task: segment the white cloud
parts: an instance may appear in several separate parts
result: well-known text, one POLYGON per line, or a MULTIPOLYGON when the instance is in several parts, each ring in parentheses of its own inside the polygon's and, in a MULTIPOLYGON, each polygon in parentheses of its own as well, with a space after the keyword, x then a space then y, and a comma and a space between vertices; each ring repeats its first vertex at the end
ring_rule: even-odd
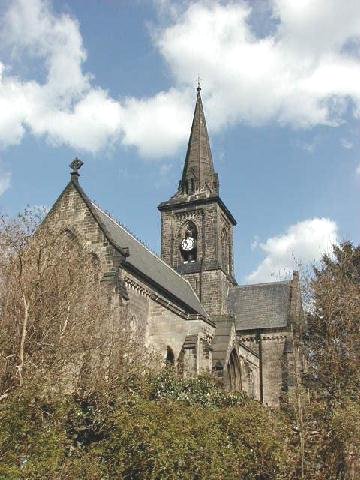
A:
POLYGON ((304 266, 311 264, 320 260, 323 254, 331 251, 331 246, 338 242, 338 229, 336 223, 326 218, 315 218, 303 221, 289 227, 284 234, 267 239, 266 242, 259 244, 260 248, 265 254, 265 258, 259 265, 246 279, 251 283, 264 282, 277 280, 288 277, 292 271, 298 269, 299 265, 304 266))
POLYGON ((84 75, 81 69, 82 62, 86 61, 86 54, 79 29, 78 21, 66 14, 56 15, 52 12, 48 1, 40 0, 16 0, 11 2, 2 22, 1 39, 4 45, 12 49, 14 54, 19 55, 23 52, 36 59, 41 59, 46 63, 47 80, 44 86, 44 93, 48 93, 49 101, 53 100, 58 102, 62 100, 66 104, 77 95, 81 95, 89 86, 89 75, 84 75))
POLYGON ((93 152, 107 147, 117 141, 136 148, 142 156, 152 158, 171 155, 187 140, 192 109, 194 84, 198 73, 202 78, 210 128, 217 131, 232 123, 243 122, 253 125, 275 122, 300 127, 319 125, 337 125, 342 122, 347 106, 351 104, 354 115, 360 117, 360 2, 356 0, 269 0, 273 10, 269 12, 270 33, 259 38, 250 25, 256 8, 252 2, 216 1, 178 2, 156 0, 167 23, 154 34, 153 41, 168 65, 174 84, 173 88, 147 98, 113 99, 84 68, 86 54, 77 20, 67 14, 56 14, 46 0, 13 0, 1 21, 0 43, 18 60, 33 61, 46 73, 43 82, 16 77, 16 62, 9 65, 0 62, 0 147, 20 143, 25 132, 45 136, 54 145, 63 144, 93 152))
POLYGON ((359 175, 360 175, 360 164, 359 164, 356 169, 356 174, 359 175))
POLYGON ((298 145, 306 152, 310 154, 313 154, 317 145, 318 141, 314 139, 312 142, 299 142, 298 145))
POLYGON ((4 64, 0 64, 0 146, 4 147, 20 143, 27 129, 35 135, 45 136, 52 145, 67 144, 74 148, 95 152, 107 147, 117 141, 121 141, 124 146, 135 146, 142 156, 152 158, 173 154, 183 142, 188 132, 192 111, 192 97, 186 89, 161 92, 152 97, 143 99, 129 98, 119 101, 111 98, 105 90, 92 86, 91 76, 82 72, 82 65, 86 57, 77 21, 67 15, 55 15, 47 2, 40 0, 14 0, 1 23, 2 28, 0 38, 7 47, 13 49, 16 56, 35 57, 36 61, 43 60, 47 74, 43 85, 37 81, 22 81, 8 72, 4 64))
POLYGON ((0 196, 4 194, 6 190, 10 187, 11 181, 11 173, 9 172, 4 171, 0 164, 0 196))
POLYGON ((77 149, 82 149, 94 152, 112 144, 120 134, 120 125, 122 113, 121 107, 118 103, 107 96, 106 92, 100 89, 90 89, 74 106, 71 110, 62 110, 62 109, 46 111, 36 109, 32 118, 31 125, 32 132, 38 135, 43 135, 47 136, 50 142, 56 145, 66 143, 77 149))
POLYGON ((56 16, 51 10, 48 3, 41 0, 14 0, 2 20, 0 38, 3 45, 12 50, 15 57, 36 59, 37 65, 41 59, 46 69, 46 81, 42 84, 35 81, 23 81, 7 72, 4 65, 0 63, 0 145, 5 146, 19 143, 27 128, 34 134, 46 136, 51 143, 58 144, 64 143, 76 148, 94 151, 101 149, 119 136, 121 107, 117 102, 110 98, 104 90, 91 87, 90 75, 82 73, 82 64, 86 57, 77 21, 67 15, 56 16))
POLYGON ((250 246, 251 250, 252 251, 256 250, 258 248, 260 241, 259 236, 257 235, 255 235, 252 241, 250 246))
POLYGON ((360 63, 357 55, 352 55, 344 48, 349 40, 360 36, 360 3, 356 0, 345 2, 341 0, 313 0, 309 1, 287 0, 274 0, 273 5, 279 24, 274 34, 263 38, 257 38, 249 25, 251 3, 237 2, 198 2, 191 5, 175 24, 160 32, 157 41, 158 47, 167 61, 178 84, 189 84, 199 72, 204 79, 207 108, 211 125, 217 130, 230 122, 246 122, 252 124, 260 124, 275 120, 282 124, 286 123, 298 127, 308 127, 320 124, 334 125, 340 123, 347 101, 350 97, 358 109, 360 104, 360 63))
POLYGON ((139 99, 129 98, 124 102, 123 117, 123 145, 136 146, 141 155, 154 158, 174 154, 179 147, 188 136, 191 122, 192 109, 191 104, 191 96, 188 91, 178 91, 175 89, 171 89, 167 92, 161 92, 153 97, 146 99, 139 99))
POLYGON ((354 144, 351 140, 344 138, 343 137, 340 141, 342 146, 346 149, 349 150, 353 149, 354 145, 354 144))

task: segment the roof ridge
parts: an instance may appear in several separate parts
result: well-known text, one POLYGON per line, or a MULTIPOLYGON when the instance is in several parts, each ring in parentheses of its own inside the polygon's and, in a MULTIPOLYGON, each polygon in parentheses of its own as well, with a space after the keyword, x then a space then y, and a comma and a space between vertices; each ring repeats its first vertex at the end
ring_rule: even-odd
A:
POLYGON ((271 282, 263 282, 252 284, 241 284, 234 287, 235 288, 255 287, 257 287, 258 286, 284 284, 291 283, 291 279, 287 279, 289 280, 283 280, 271 282))
POLYGON ((179 277, 190 286, 191 289, 197 298, 197 295, 190 283, 190 282, 181 275, 174 269, 169 265, 158 255, 149 248, 143 241, 139 239, 123 224, 118 220, 113 217, 110 213, 105 211, 92 200, 90 200, 93 206, 97 208, 100 212, 107 216, 111 221, 122 228, 136 241, 141 245, 153 256, 179 277))

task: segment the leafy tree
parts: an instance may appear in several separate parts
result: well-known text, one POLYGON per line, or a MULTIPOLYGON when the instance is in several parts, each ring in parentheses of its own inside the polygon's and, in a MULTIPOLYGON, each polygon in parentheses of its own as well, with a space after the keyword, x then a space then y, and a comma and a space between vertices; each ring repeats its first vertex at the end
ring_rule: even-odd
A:
POLYGON ((339 246, 334 246, 333 256, 324 256, 321 268, 315 270, 315 277, 312 283, 314 306, 314 312, 309 316, 308 325, 308 334, 309 374, 308 379, 312 384, 312 390, 319 396, 327 401, 330 405, 345 397, 357 400, 360 389, 360 373, 359 369, 360 347, 360 247, 353 247, 349 242, 339 246))
POLYGON ((135 479, 278 480, 303 479, 324 480, 357 479, 359 470, 360 433, 359 384, 360 248, 347 243, 334 247, 333 255, 325 257, 312 278, 310 296, 312 301, 305 334, 299 325, 294 331, 295 402, 291 396, 284 411, 269 409, 239 393, 225 392, 211 377, 179 378, 171 367, 158 372, 153 367, 153 358, 131 332, 124 308, 110 300, 112 286, 103 282, 99 260, 79 242, 71 231, 55 232, 44 225, 39 229, 40 216, 30 211, 14 220, 0 219, 0 480, 37 479, 60 480, 82 478, 86 480, 135 479), (304 347, 306 352, 305 382, 299 381, 303 369, 302 354, 304 347))
POLYGON ((83 392, 61 396, 55 392, 44 393, 28 384, 9 395, 0 406, 0 455, 2 462, 0 469, 0 479, 41 479, 58 480, 74 478, 94 479, 207 479, 285 480, 291 478, 294 453, 289 440, 291 433, 289 425, 282 416, 245 397, 239 398, 239 404, 234 404, 233 396, 225 392, 210 379, 193 379, 191 388, 186 399, 173 399, 172 389, 181 392, 187 383, 169 372, 164 384, 164 374, 147 376, 147 389, 140 386, 130 392, 122 389, 112 390, 111 395, 104 389, 86 396, 83 392), (205 397, 210 391, 214 401, 207 403, 202 400, 201 391, 205 397), (163 386, 161 397, 154 398, 160 382, 163 386))
POLYGON ((360 449, 358 432, 360 428, 360 411, 358 405, 360 391, 360 247, 354 247, 351 243, 347 242, 339 246, 333 246, 333 255, 325 255, 319 268, 315 269, 311 285, 312 301, 312 310, 308 317, 308 326, 305 338, 308 368, 305 377, 305 382, 310 400, 304 412, 307 431, 306 435, 307 455, 307 478, 322 479, 358 478, 360 465, 358 453, 360 449), (348 435, 344 434, 347 429, 348 435))
POLYGON ((60 232, 49 227, 46 222, 37 228, 42 218, 29 210, 14 220, 3 218, 0 224, 0 248, 1 252, 0 277, 0 398, 28 381, 33 385, 37 382, 50 388, 65 391, 77 388, 92 390, 99 388, 99 383, 104 382, 110 390, 119 377, 117 372, 121 371, 123 379, 144 368, 149 359, 142 345, 137 340, 136 331, 132 336, 130 326, 121 303, 115 304, 110 293, 113 286, 103 281, 99 259, 78 241, 74 233, 67 229, 60 232))

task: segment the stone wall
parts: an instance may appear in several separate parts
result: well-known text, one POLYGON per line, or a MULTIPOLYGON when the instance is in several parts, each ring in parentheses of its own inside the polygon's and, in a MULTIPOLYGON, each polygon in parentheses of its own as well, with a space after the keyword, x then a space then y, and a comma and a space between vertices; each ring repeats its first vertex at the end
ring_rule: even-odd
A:
POLYGON ((222 315, 228 313, 228 305, 227 298, 229 291, 229 289, 232 284, 230 278, 221 270, 215 269, 213 270, 204 270, 203 272, 189 273, 183 273, 183 276, 187 279, 198 296, 202 304, 209 315, 222 315))
POLYGON ((193 367, 188 366, 187 373, 211 372, 212 362, 210 346, 214 332, 214 328, 203 321, 199 319, 184 319, 155 302, 151 300, 150 309, 150 320, 148 328, 148 343, 161 352, 164 358, 165 357, 168 345, 174 353, 175 361, 181 363, 189 357, 193 357, 192 363, 193 367))
POLYGON ((196 369, 195 373, 202 370, 211 371, 211 359, 205 356, 206 345, 210 345, 214 330, 214 327, 203 320, 200 316, 194 315, 189 315, 167 299, 154 290, 142 280, 136 277, 136 275, 130 272, 125 270, 124 278, 128 293, 128 314, 137 327, 140 332, 143 332, 144 344, 148 347, 152 348, 160 354, 164 360, 166 359, 167 349, 170 348, 177 363, 183 352, 183 347, 188 336, 196 336, 196 342, 202 342, 202 344, 196 345, 196 369))
POLYGON ((165 210, 161 211, 162 225, 161 234, 162 238, 161 247, 162 258, 188 280, 207 311, 210 315, 227 314, 227 299, 229 287, 234 284, 233 274, 234 270, 233 263, 233 226, 215 199, 213 203, 194 205, 172 210, 165 210), (184 263, 180 247, 181 241, 184 237, 184 230, 189 221, 195 226, 197 231, 197 248, 195 261, 191 263, 184 263), (226 245, 224 245, 224 235, 226 239, 226 245))
MULTIPOLYGON (((52 225, 58 232, 70 230, 78 241, 97 256, 105 277, 113 287, 114 301, 118 301, 124 320, 129 320, 140 341, 158 351, 165 361, 169 348, 173 354, 175 362, 181 363, 185 375, 212 371, 212 355, 211 344, 214 337, 215 330, 213 325, 199 316, 189 314, 154 289, 150 279, 148 283, 127 265, 125 256, 112 246, 99 226, 86 202, 73 183, 69 183, 49 214, 42 228, 52 225)), ((232 225, 228 226, 226 217, 218 205, 213 203, 191 211, 172 213, 166 211, 162 212, 162 255, 168 263, 174 262, 199 296, 205 308, 210 315, 220 315, 227 314, 227 300, 229 286, 233 283, 230 275, 220 266, 224 256, 222 251, 221 232, 227 227, 231 240, 227 254, 232 266, 232 225), (178 248, 181 238, 181 226, 189 219, 195 223, 198 229, 199 262, 185 266, 181 264, 178 248)), ((270 331, 266 332, 237 333, 238 344, 237 349, 241 367, 242 388, 255 398, 262 399, 264 403, 273 406, 278 406, 284 386, 284 374, 285 344, 291 333, 287 331, 270 331)), ((299 288, 295 281, 293 288, 290 317, 294 323, 301 309, 299 288)))
POLYGON ((261 398, 264 404, 271 406, 279 406, 283 392, 286 387, 285 382, 288 380, 285 377, 288 359, 285 350, 286 340, 292 338, 291 332, 287 330, 269 331, 265 333, 256 332, 249 334, 245 334, 238 332, 238 341, 243 344, 259 358, 258 384, 259 398, 261 398), (259 393, 262 389, 262 394, 259 393))
POLYGON ((178 209, 161 211, 161 256, 168 264, 177 270, 183 263, 180 248, 181 241, 184 235, 184 226, 190 221, 196 226, 197 232, 197 261, 202 260, 204 269, 215 266, 224 270, 224 272, 233 275, 233 226, 216 201, 215 199, 213 203, 202 205, 195 205, 189 204, 189 207, 185 207, 178 209), (228 244, 227 253, 228 266, 224 265, 224 257, 222 249, 222 234, 226 231, 228 244))
POLYGON ((239 343, 238 349, 240 361, 242 390, 247 393, 249 397, 260 401, 260 378, 259 374, 260 370, 260 364, 258 356, 256 355, 250 350, 243 345, 239 343))
POLYGON ((263 391, 263 404, 271 406, 279 406, 284 386, 284 348, 288 332, 284 331, 278 332, 261 334, 261 352, 260 356, 262 363, 263 391))
POLYGON ((43 223, 41 228, 49 227, 60 233, 63 231, 70 231, 80 243, 90 251, 96 255, 106 278, 116 278, 118 275, 119 267, 124 258, 108 241, 85 202, 73 184, 70 182, 51 210, 43 223))
POLYGON ((74 185, 70 183, 59 198, 44 223, 43 228, 47 225, 57 232, 70 231, 81 244, 98 257, 105 278, 115 286, 119 284, 124 286, 120 293, 117 288, 113 288, 114 301, 120 303, 124 321, 129 321, 132 329, 143 344, 155 348, 165 360, 168 346, 173 352, 176 360, 182 357, 186 340, 191 336, 195 338, 195 347, 188 348, 188 356, 191 349, 195 360, 195 373, 202 371, 211 371, 211 357, 209 346, 215 329, 199 316, 188 314, 152 288, 150 284, 141 279, 126 266, 125 258, 110 244, 92 214, 86 202, 74 185))

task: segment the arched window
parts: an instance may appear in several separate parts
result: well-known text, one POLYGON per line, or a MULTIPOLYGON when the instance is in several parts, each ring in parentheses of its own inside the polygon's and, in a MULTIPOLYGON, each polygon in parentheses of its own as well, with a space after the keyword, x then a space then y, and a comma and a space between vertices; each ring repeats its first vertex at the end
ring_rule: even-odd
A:
POLYGON ((230 267, 230 247, 229 236, 228 232, 225 228, 222 230, 221 237, 221 250, 222 264, 226 272, 229 273, 230 267))
POLYGON ((198 239, 197 229, 196 225, 191 221, 187 221, 182 227, 180 233, 180 251, 181 257, 184 263, 189 263, 197 261, 197 237, 198 239))
POLYGON ((173 350, 172 351, 171 347, 167 346, 166 363, 168 365, 169 365, 173 366, 175 363, 175 358, 173 350))
POLYGON ((184 181, 184 183, 183 192, 189 195, 193 194, 195 191, 195 179, 196 178, 192 177, 191 178, 184 181))
POLYGON ((227 366, 227 377, 226 381, 227 387, 230 391, 241 391, 241 374, 239 358, 235 349, 231 352, 227 366))
POLYGON ((184 360, 185 354, 184 349, 182 349, 179 354, 177 362, 177 371, 180 376, 183 376, 184 374, 184 360))
POLYGON ((247 390, 248 392, 248 396, 253 399, 255 398, 255 391, 254 378, 254 374, 251 368, 249 367, 247 367, 247 380, 248 386, 247 390))
POLYGON ((135 315, 131 315, 129 321, 129 325, 130 331, 131 333, 135 333, 137 330, 139 325, 138 324, 138 320, 136 316, 135 315))

